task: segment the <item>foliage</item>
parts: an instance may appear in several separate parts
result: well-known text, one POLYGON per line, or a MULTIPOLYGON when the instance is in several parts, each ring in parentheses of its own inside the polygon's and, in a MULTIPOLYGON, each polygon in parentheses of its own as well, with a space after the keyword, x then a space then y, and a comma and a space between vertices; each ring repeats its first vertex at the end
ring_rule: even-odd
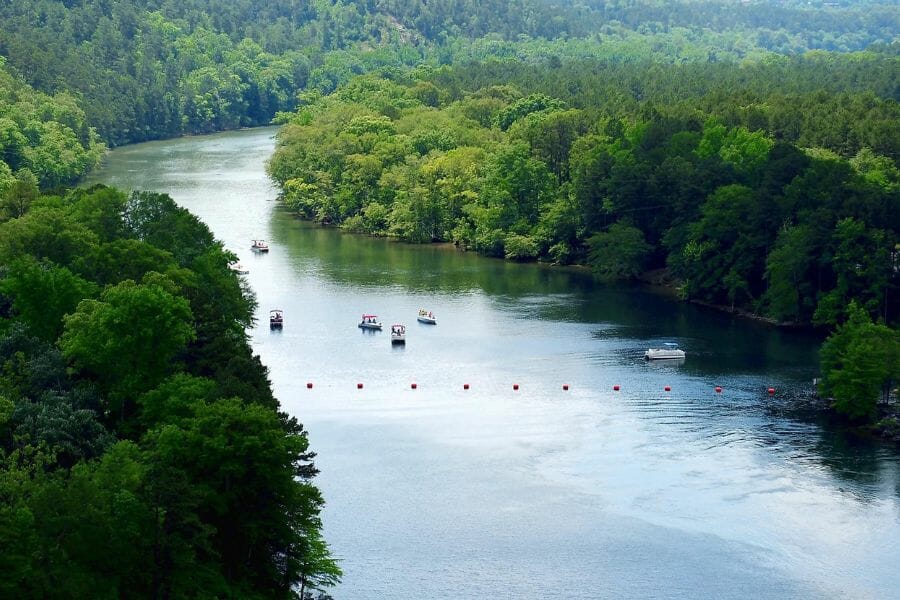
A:
MULTIPOLYGON (((734 3, 722 1, 661 3, 650 0, 627 2, 548 3, 541 0, 448 1, 314 2, 272 0, 263 7, 250 0, 196 0, 189 2, 121 0, 111 4, 105 0, 15 0, 0 4, 0 55, 7 57, 9 68, 56 103, 51 119, 41 118, 27 128, 7 129, 0 109, 0 140, 8 131, 16 143, 0 146, 20 155, 22 137, 40 135, 44 142, 36 148, 24 147, 42 181, 70 175, 95 153, 70 152, 75 138, 88 150, 93 126, 108 145, 266 123, 279 113, 295 109, 301 101, 297 91, 306 89, 329 94, 360 73, 402 68, 503 60, 561 70, 568 63, 591 59, 618 66, 647 58, 656 63, 722 64, 777 55, 796 56, 808 51, 852 52, 895 42, 898 28, 895 7, 887 2, 828 6, 797 3, 734 3), (88 120, 76 116, 82 109, 88 120)), ((446 97, 441 85, 422 80, 410 93, 425 106, 441 107, 446 97)), ((628 94, 653 95, 653 78, 626 78, 628 94)), ((561 88, 550 87, 527 94, 558 98, 561 88)), ((14 172, 23 167, 1 157, 14 172)), ((767 107, 743 104, 753 113, 767 107)))
POLYGON ((602 277, 606 279, 624 279, 635 278, 643 272, 643 265, 651 248, 644 240, 643 233, 635 227, 622 223, 613 223, 606 232, 598 232, 586 241, 590 247, 589 262, 594 270, 602 277))
POLYGON ((321 535, 321 496, 311 481, 316 472, 303 426, 280 411, 263 366, 251 353, 245 332, 255 305, 227 264, 231 258, 202 223, 161 194, 121 192, 98 186, 51 197, 41 195, 22 205, 24 213, 0 223, 2 274, 0 297, 0 593, 5 597, 215 597, 284 598, 335 584, 342 574, 321 535))
POLYGON ((823 345, 821 351, 821 364, 823 375, 820 392, 832 399, 832 405, 836 411, 854 420, 872 420, 876 414, 876 406, 880 397, 887 397, 893 384, 900 378, 900 332, 880 324, 873 323, 866 312, 852 300, 847 308, 848 320, 836 328, 823 345))
POLYGON ((495 85, 463 93, 460 81, 479 81, 482 65, 424 73, 442 99, 439 108, 423 105, 413 92, 422 82, 414 76, 381 78, 365 75, 333 94, 314 98, 283 129, 268 172, 281 185, 285 202, 301 216, 375 235, 390 235, 409 242, 449 241, 489 256, 588 263, 605 278, 634 278, 645 268, 668 268, 690 298, 803 324, 840 322, 848 301, 856 298, 869 313, 894 324, 899 293, 896 266, 900 205, 894 160, 868 149, 857 150, 850 161, 835 152, 801 148, 751 124, 770 123, 757 112, 743 123, 675 105, 646 105, 622 117, 616 107, 565 108, 567 102, 517 87, 495 85), (474 104, 490 97, 490 113, 473 112, 474 104))

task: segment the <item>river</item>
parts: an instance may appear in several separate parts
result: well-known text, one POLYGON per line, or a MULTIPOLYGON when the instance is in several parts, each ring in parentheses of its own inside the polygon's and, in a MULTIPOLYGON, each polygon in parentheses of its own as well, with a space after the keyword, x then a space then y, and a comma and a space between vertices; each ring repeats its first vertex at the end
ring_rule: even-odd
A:
POLYGON ((298 221, 281 209, 263 168, 274 147, 273 127, 122 147, 111 152, 103 168, 88 179, 124 188, 165 192, 201 218, 250 271, 246 276, 259 301, 258 324, 249 332, 284 408, 306 424, 321 473, 316 480, 325 497, 324 532, 346 575, 331 593, 337 600, 498 598, 535 599, 651 598, 900 598, 900 532, 898 456, 891 448, 856 440, 795 410, 816 374, 818 340, 679 302, 641 288, 601 285, 585 272, 483 258, 446 247, 409 245, 338 232, 298 221), (408 327, 406 348, 391 348, 388 331, 367 334, 355 326, 364 312, 408 327), (671 339, 687 351, 687 359, 677 364, 646 363, 641 356, 646 347, 671 339), (266 317, 270 308, 284 309, 284 331, 270 332, 266 317), (256 237, 268 240, 272 252, 255 256, 248 247, 256 237), (435 312, 436 327, 416 323, 419 307, 435 312))

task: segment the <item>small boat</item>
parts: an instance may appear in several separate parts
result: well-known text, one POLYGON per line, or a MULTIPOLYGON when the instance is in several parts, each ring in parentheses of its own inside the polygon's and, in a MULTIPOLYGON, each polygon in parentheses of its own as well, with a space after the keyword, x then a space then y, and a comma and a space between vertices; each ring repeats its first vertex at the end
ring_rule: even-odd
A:
POLYGON ((237 261, 228 264, 229 269, 234 272, 240 274, 248 274, 249 270, 237 261))
POLYGON ((432 312, 423 309, 418 312, 417 320, 422 323, 436 325, 436 319, 432 312))
POLYGON ((361 320, 361 321, 358 325, 359 328, 371 330, 382 330, 382 323, 378 321, 376 315, 371 315, 363 314, 361 320))
POLYGON ((669 342, 663 344, 661 348, 649 348, 644 354, 644 358, 648 360, 669 359, 685 359, 685 352, 678 348, 678 344, 669 342))
POLYGON ((391 344, 401 344, 405 345, 405 325, 400 324, 396 324, 391 326, 391 344))
POLYGON ((283 314, 282 310, 278 309, 274 309, 270 311, 270 329, 282 329, 283 325, 283 314))
POLYGON ((269 247, 264 240, 253 240, 251 247, 252 251, 261 253, 265 253, 269 252, 269 247))

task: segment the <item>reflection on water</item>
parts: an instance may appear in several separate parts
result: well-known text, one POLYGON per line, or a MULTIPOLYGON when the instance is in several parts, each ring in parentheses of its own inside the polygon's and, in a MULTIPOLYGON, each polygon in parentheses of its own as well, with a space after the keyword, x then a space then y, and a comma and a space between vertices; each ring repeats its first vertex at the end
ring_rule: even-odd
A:
POLYGON ((279 209, 261 168, 272 147, 271 129, 146 144, 112 151, 105 170, 93 178, 125 187, 165 191, 201 217, 251 271, 246 277, 260 301, 259 323, 250 333, 285 408, 306 422, 321 471, 326 534, 346 573, 335 598, 798 598, 884 598, 897 595, 900 579, 893 563, 899 549, 897 453, 873 441, 854 438, 807 408, 820 340, 683 303, 637 287, 600 285, 587 272, 485 259, 448 247, 418 247, 326 229, 298 221, 279 209), (644 361, 644 350, 672 340, 687 352, 685 361, 644 361), (285 309, 285 331, 270 333, 264 316, 273 307, 285 309), (359 330, 360 314, 377 313, 387 331, 359 330), (390 323, 407 324, 407 347, 390 344, 390 323), (439 315, 438 326, 416 326, 415 315, 423 306, 439 315), (248 242, 256 237, 270 240, 270 255, 251 255, 248 242))

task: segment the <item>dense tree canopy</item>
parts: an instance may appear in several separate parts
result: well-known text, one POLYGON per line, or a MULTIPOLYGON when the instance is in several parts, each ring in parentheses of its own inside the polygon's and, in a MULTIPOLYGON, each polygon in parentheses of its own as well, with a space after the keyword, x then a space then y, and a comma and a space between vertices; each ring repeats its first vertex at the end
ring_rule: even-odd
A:
MULTIPOLYGON (((510 86, 493 85, 462 93, 461 80, 475 81, 466 66, 388 79, 364 75, 328 96, 309 99, 284 128, 268 171, 282 187, 284 201, 304 217, 366 233, 393 236, 410 242, 450 241, 486 254, 519 260, 541 258, 559 262, 586 262, 606 277, 635 277, 648 268, 666 267, 680 281, 684 296, 767 315, 776 320, 834 325, 845 320, 848 301, 856 298, 872 317, 896 323, 898 295, 896 263, 900 209, 896 139, 885 141, 890 157, 862 147, 848 160, 829 150, 800 148, 800 136, 782 140, 763 114, 753 130, 744 121, 675 106, 647 104, 624 116, 620 107, 571 108, 568 101, 510 86), (433 84, 437 107, 421 98, 422 81, 433 84)), ((794 66, 802 77, 805 65, 794 66)))
MULTIPOLYGON (((689 1, 659 3, 653 0, 562 3, 539 0, 456 0, 353 2, 274 0, 263 3, 253 0, 122 0, 112 3, 105 0, 14 0, 0 4, 0 57, 29 84, 71 106, 77 102, 106 143, 114 144, 267 123, 278 111, 291 110, 297 105, 297 91, 307 87, 328 93, 357 74, 386 67, 406 67, 423 63, 434 65, 511 58, 558 67, 566 62, 590 58, 622 63, 651 58, 664 64, 730 62, 776 54, 795 55, 811 50, 850 52, 895 42, 900 22, 891 2, 846 3, 689 1)), ((38 128, 50 152, 61 151, 70 132, 48 123, 38 128)), ((71 120, 58 120, 87 144, 87 130, 73 127, 71 120)), ((78 155, 55 161, 60 169, 78 166, 78 155)))
POLYGON ((51 196, 35 196, 19 214, 0 223, 0 506, 0 595, 19 598, 124 597, 207 597, 286 598, 336 583, 341 573, 322 538, 319 512, 324 501, 311 481, 316 472, 303 426, 277 409, 264 368, 251 353, 245 333, 255 305, 238 276, 226 267, 230 257, 202 223, 166 196, 150 193, 125 194, 102 186, 51 196))

